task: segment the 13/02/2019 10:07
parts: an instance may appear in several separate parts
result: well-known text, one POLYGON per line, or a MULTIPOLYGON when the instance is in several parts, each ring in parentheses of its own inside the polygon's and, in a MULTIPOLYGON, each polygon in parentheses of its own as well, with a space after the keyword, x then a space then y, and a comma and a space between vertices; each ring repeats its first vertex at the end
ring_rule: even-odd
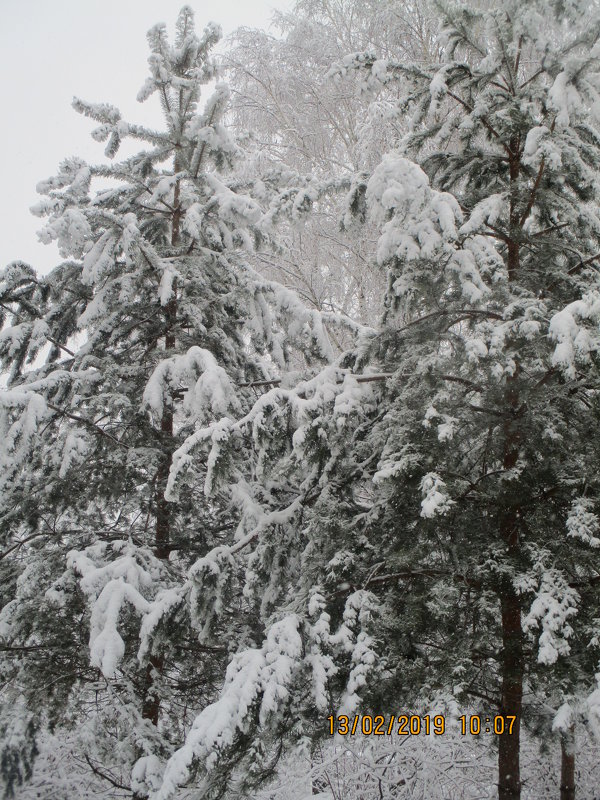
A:
MULTIPOLYGON (((387 717, 382 715, 355 715, 352 719, 346 715, 335 716, 331 715, 327 718, 330 735, 355 735, 359 734, 368 735, 419 735, 420 733, 442 735, 446 732, 446 720, 444 716, 416 715, 400 714, 387 717)), ((512 734, 516 716, 510 715, 497 715, 483 717, 478 715, 461 715, 458 719, 462 735, 470 734, 476 736, 482 733, 493 733, 497 735, 512 734)))

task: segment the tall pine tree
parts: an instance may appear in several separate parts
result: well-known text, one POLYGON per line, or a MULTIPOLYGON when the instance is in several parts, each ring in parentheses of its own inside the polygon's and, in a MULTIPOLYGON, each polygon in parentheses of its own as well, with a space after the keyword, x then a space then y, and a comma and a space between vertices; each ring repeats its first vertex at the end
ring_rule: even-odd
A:
MULTIPOLYGON (((60 729, 74 741, 74 753, 98 778, 142 798, 159 785, 162 764, 187 731, 188 718, 215 698, 231 650, 255 626, 236 596, 224 604, 228 633, 199 642, 186 594, 188 568, 235 527, 231 497, 205 491, 219 467, 215 459, 198 467, 175 503, 165 500, 165 491, 173 452, 197 426, 248 410, 256 394, 250 383, 274 378, 289 368, 293 348, 299 344, 309 359, 327 360, 332 352, 319 315, 304 311, 294 295, 254 273, 243 254, 265 238, 261 223, 276 174, 253 186, 244 178, 242 152, 223 121, 229 90, 219 82, 201 110, 199 91, 217 77, 211 52, 221 33, 211 24, 199 38, 194 31, 192 10, 185 6, 178 17, 174 45, 170 44, 163 24, 148 33, 150 75, 137 99, 159 95, 164 125, 160 132, 126 122, 114 106, 74 100, 74 109, 98 123, 92 134, 112 160, 126 138, 143 141, 145 150, 107 166, 91 166, 74 157, 62 162, 58 175, 37 186, 44 197, 34 211, 46 220, 41 239, 57 242, 63 261, 45 278, 19 261, 6 267, 0 278, 0 356, 7 383, 0 393, 2 599, 2 773, 7 797, 31 773, 36 731, 60 729), (111 187, 93 191, 94 179, 103 178, 111 187)), ((235 455, 238 480, 243 482, 245 467, 242 450, 235 455)))

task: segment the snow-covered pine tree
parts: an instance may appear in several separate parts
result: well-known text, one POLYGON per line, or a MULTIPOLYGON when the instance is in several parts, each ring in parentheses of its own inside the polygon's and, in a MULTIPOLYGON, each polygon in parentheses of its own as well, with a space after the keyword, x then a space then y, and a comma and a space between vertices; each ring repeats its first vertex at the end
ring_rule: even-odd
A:
MULTIPOLYGON (((596 612, 599 586, 596 562, 599 450, 592 432, 598 424, 600 321, 600 221, 598 217, 600 14, 597 2, 508 2, 501 7, 440 3, 446 38, 441 63, 408 65, 362 53, 345 59, 336 72, 361 71, 367 90, 380 81, 398 84, 399 113, 413 112, 411 132, 400 151, 387 154, 350 201, 381 229, 376 260, 389 272, 386 312, 378 332, 363 335, 358 347, 309 381, 268 391, 251 413, 228 427, 218 445, 222 457, 246 433, 256 458, 254 497, 261 502, 245 509, 252 526, 245 535, 202 559, 193 572, 200 585, 215 585, 213 576, 246 565, 244 596, 255 606, 266 628, 264 643, 240 653, 230 665, 222 698, 199 715, 183 747, 170 759, 157 800, 167 800, 197 768, 207 788, 215 785, 215 744, 226 757, 243 739, 265 746, 283 736, 319 736, 318 717, 343 710, 393 713, 417 703, 426 709, 480 701, 485 715, 502 714, 511 730, 498 737, 498 792, 503 800, 521 797, 519 750, 521 722, 550 732, 545 717, 567 733, 577 706, 581 720, 598 727, 596 612), (278 496, 257 490, 265 481, 285 490, 278 496)), ((174 458, 170 482, 177 487, 195 446, 210 439, 218 427, 213 424, 187 441, 174 458)), ((572 796, 572 760, 564 764, 563 798, 572 796)))
MULTIPOLYGON (((600 13, 597 2, 558 3, 504 4, 501 9, 440 3, 446 38, 442 63, 431 67, 376 61, 367 65, 370 81, 399 82, 406 110, 413 109, 413 131, 403 151, 419 160, 435 188, 454 193, 466 220, 459 229, 463 249, 481 248, 483 241, 495 241, 495 252, 477 272, 489 285, 481 286, 468 274, 485 251, 462 255, 460 268, 473 285, 458 295, 442 284, 433 293, 414 281, 423 277, 405 265, 411 246, 392 225, 378 255, 396 265, 390 301, 406 324, 430 324, 425 338, 440 358, 428 381, 436 380, 422 399, 426 409, 424 424, 435 429, 442 446, 429 451, 434 474, 422 479, 425 517, 429 498, 439 498, 444 519, 436 523, 437 534, 450 542, 446 555, 475 608, 491 596, 499 600, 499 614, 485 602, 471 628, 482 638, 471 646, 479 674, 462 665, 461 685, 517 719, 514 735, 499 737, 499 797, 520 797, 519 721, 556 706, 557 696, 579 692, 583 717, 595 717, 588 701, 593 687, 595 637, 593 615, 598 602, 593 553, 594 498, 598 451, 587 432, 597 419, 597 297, 599 140, 597 122, 600 13), (574 542, 572 528, 585 510, 591 514, 585 546, 574 542), (523 706, 523 690, 530 695, 539 686, 542 693, 523 706), (472 301, 461 311, 450 303, 461 298, 472 301)), ((381 205, 394 215, 395 195, 382 190, 381 205)), ((365 58, 357 57, 344 64, 364 69, 365 58)))
MULTIPOLYGON (((228 534, 235 517, 230 495, 206 494, 221 466, 217 455, 191 472, 175 503, 164 498, 172 453, 197 426, 248 410, 257 391, 247 384, 276 377, 288 368, 291 345, 300 343, 309 358, 327 359, 332 353, 319 315, 304 311, 295 296, 254 273, 243 254, 260 239, 261 202, 269 199, 265 184, 250 187, 235 167, 242 153, 223 121, 229 90, 219 82, 201 111, 198 106, 201 88, 215 79, 217 70, 209 52, 221 34, 212 24, 197 38, 190 7, 182 8, 172 46, 161 24, 148 33, 150 75, 137 99, 159 95, 165 128, 159 132, 124 121, 114 106, 74 100, 74 108, 99 124, 92 134, 112 160, 125 138, 143 141, 146 149, 117 163, 92 167, 74 157, 64 161, 57 176, 37 186, 44 198, 34 211, 46 219, 42 241, 57 241, 63 262, 43 278, 22 262, 7 266, 0 278, 0 355, 6 385, 0 392, 1 519, 2 753, 0 761, 6 797, 31 773, 36 729, 68 730, 75 756, 110 787, 128 789, 139 799, 157 787, 162 763, 187 731, 189 716, 207 705, 222 682, 228 652, 256 626, 237 595, 231 594, 218 610, 220 628, 198 641, 193 612, 184 600, 190 588, 187 569, 228 534), (111 187, 91 191, 96 177, 111 187)), ((236 479, 243 483, 245 468, 243 450, 235 451, 236 479)))

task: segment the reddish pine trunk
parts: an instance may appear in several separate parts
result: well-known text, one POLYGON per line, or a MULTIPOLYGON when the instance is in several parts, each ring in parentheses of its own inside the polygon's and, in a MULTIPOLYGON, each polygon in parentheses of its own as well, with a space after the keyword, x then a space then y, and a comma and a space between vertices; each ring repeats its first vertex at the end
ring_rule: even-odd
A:
POLYGON ((569 731, 561 736, 561 773, 560 800, 575 800, 575 752, 574 729, 572 725, 569 731))
POLYGON ((144 704, 143 703, 142 717, 151 721, 154 726, 158 725, 160 705, 160 698, 156 690, 153 677, 153 671, 160 673, 163 667, 163 658, 156 656, 150 656, 146 669, 145 681, 144 704))
MULTIPOLYGON (((505 578, 501 587, 500 596, 502 635, 501 672, 501 715, 515 717, 511 733, 506 732, 509 728, 508 723, 499 739, 498 772, 498 800, 520 800, 521 794, 520 763, 520 729, 522 706, 524 667, 523 636, 521 616, 521 601, 510 578, 505 578)), ((516 383, 519 377, 518 365, 514 374, 508 379, 505 393, 506 413, 511 415, 504 424, 504 450, 503 467, 508 470, 515 467, 519 456, 520 435, 512 415, 517 411, 519 401, 516 383)), ((519 532, 519 508, 509 504, 501 511, 500 524, 500 535, 505 544, 509 558, 517 556, 520 547, 519 532)))
MULTIPOLYGON (((501 672, 501 715, 515 717, 511 733, 506 732, 509 727, 508 723, 499 740, 498 771, 498 800, 520 800, 521 794, 520 763, 520 729, 522 706, 524 667, 523 636, 521 616, 521 601, 509 576, 503 580, 500 593, 502 635, 501 672)), ((512 417, 518 406, 518 392, 516 385, 519 375, 518 365, 514 374, 508 379, 505 393, 506 413, 511 415, 504 424, 504 452, 503 465, 505 469, 513 469, 517 462, 520 444, 520 435, 512 417)), ((508 501, 508 506, 500 511, 500 536, 505 544, 509 558, 516 557, 520 549, 519 532, 519 508, 508 501)))
MULTIPOLYGON (((501 605, 503 644, 501 667, 502 674, 501 697, 501 715, 516 717, 512 729, 512 733, 505 732, 499 738, 498 771, 498 792, 499 800, 520 800, 521 794, 520 765, 520 724, 522 709, 523 681, 524 668, 523 661, 523 640, 521 622, 521 611, 519 598, 511 588, 501 595, 501 605)), ((506 730, 510 727, 507 723, 506 730)))
MULTIPOLYGON (((506 732, 499 737, 498 774, 498 800, 521 800, 520 755, 520 728, 522 709, 524 666, 523 639, 520 598, 508 577, 503 582, 500 592, 502 634, 501 675, 501 715, 515 717, 511 734, 506 732)), ((508 378, 505 393, 505 412, 507 416, 503 429, 503 465, 506 470, 512 469, 517 464, 521 440, 515 417, 519 406, 518 382, 519 376, 519 365, 517 362, 514 374, 508 378)), ((510 216, 511 238, 507 245, 507 265, 509 284, 517 279, 520 263, 518 236, 519 220, 516 185, 520 169, 520 142, 518 137, 512 137, 509 147, 511 154, 509 165, 510 182, 513 188, 510 203, 510 216)), ((517 557, 520 548, 519 533, 519 508, 507 501, 507 506, 500 513, 500 536, 506 547, 510 559, 517 557)))

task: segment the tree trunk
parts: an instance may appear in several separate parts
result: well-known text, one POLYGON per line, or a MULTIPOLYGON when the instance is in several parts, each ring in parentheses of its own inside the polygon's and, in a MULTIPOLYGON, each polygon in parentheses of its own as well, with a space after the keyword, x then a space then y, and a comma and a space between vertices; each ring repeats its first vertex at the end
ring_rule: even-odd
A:
POLYGON ((501 604, 503 647, 501 665, 502 676, 501 695, 501 715, 515 717, 511 734, 507 732, 509 728, 508 720, 504 732, 499 738, 498 773, 499 800, 520 800, 521 794, 520 765, 520 725, 522 710, 523 680, 524 669, 523 660, 523 637, 522 633, 520 600, 512 588, 505 590, 501 596, 501 604))
POLYGON ((568 732, 561 735, 561 771, 560 800, 575 800, 575 749, 574 726, 571 726, 568 732))
POLYGON ((144 699, 142 717, 151 721, 154 726, 158 725, 160 705, 160 698, 156 690, 153 675, 153 671, 160 673, 163 667, 163 658, 152 655, 149 659, 146 669, 144 699))
MULTIPOLYGON (((515 590, 510 574, 502 580, 500 591, 502 638, 501 669, 501 715, 515 717, 511 729, 507 721, 504 733, 499 736, 498 775, 499 800, 520 800, 521 794, 520 763, 520 730, 522 710, 524 663, 521 599, 515 590)), ((507 418, 503 429, 504 447, 503 467, 508 471, 517 465, 521 439, 514 417, 519 401, 517 385, 519 371, 518 364, 514 373, 507 381, 505 396, 507 418)), ((508 557, 511 561, 517 557, 520 547, 519 526, 520 508, 506 497, 506 507, 500 510, 500 536, 506 547, 508 557)))
POLYGON ((173 411, 170 405, 165 404, 161 420, 161 443, 165 449, 158 469, 156 481, 156 496, 155 555, 161 559, 168 559, 170 550, 170 507, 164 496, 168 479, 171 462, 171 447, 169 446, 173 436, 173 411))
MULTIPOLYGON (((520 755, 520 731, 522 707, 524 667, 523 636, 521 613, 521 601, 509 577, 505 577, 500 588, 500 597, 502 636, 502 650, 500 663, 501 677, 501 715, 515 717, 511 733, 505 732, 499 736, 498 773, 498 800, 521 800, 520 755)), ((509 171, 511 186, 510 209, 510 236, 507 246, 507 267, 509 284, 517 279, 520 266, 519 237, 519 212, 517 183, 520 170, 520 142, 516 136, 510 139, 509 171)), ((503 426, 503 467, 507 470, 514 468, 517 464, 521 442, 521 437, 515 417, 519 406, 519 365, 517 361, 513 375, 508 378, 504 395, 506 420, 503 426)), ((499 529, 500 537, 506 547, 508 559, 512 562, 517 557, 520 549, 519 532, 520 509, 506 497, 506 507, 500 509, 499 529)), ((507 721, 505 731, 510 728, 507 721)))
MULTIPOLYGON (((161 424, 161 442, 164 452, 157 474, 156 487, 156 517, 155 540, 155 553, 158 558, 168 559, 170 550, 170 507, 164 496, 171 464, 172 453, 173 425, 173 416, 172 399, 164 403, 161 424)), ((176 295, 177 285, 174 279, 173 284, 173 295, 165 307, 165 320, 166 324, 165 341, 165 352, 174 349, 176 342, 174 330, 177 319, 177 300, 176 295)), ((179 181, 174 188, 174 209, 172 221, 171 245, 176 246, 179 241, 181 212, 179 203, 180 191, 179 181)), ((177 171, 177 162, 173 169, 177 171)))
MULTIPOLYGON (((161 443, 163 453, 156 476, 155 497, 156 510, 155 541, 154 551, 157 558, 167 560, 171 549, 171 532, 170 506, 164 497, 172 458, 172 443, 174 431, 172 399, 164 403, 161 421, 161 443)), ((142 717, 157 727, 159 719, 161 699, 156 687, 153 673, 161 674, 164 666, 163 656, 150 655, 146 668, 142 717)), ((176 296, 177 284, 173 281, 173 298, 165 305, 165 352, 173 350, 176 344, 174 328, 177 320, 177 300, 176 296)), ((174 208, 172 220, 171 245, 176 246, 179 242, 181 212, 179 203, 180 191, 179 181, 174 189, 174 208)), ((147 800, 148 795, 135 793, 132 800, 147 800)), ((178 169, 176 161, 174 171, 178 169)))
MULTIPOLYGON (((522 710, 524 663, 521 599, 515 590, 510 574, 501 581, 500 596, 502 634, 501 673, 501 715, 515 717, 510 734, 508 720, 503 734, 499 736, 498 778, 499 800, 520 800, 521 794, 520 765, 520 729, 522 710)), ((518 365, 513 375, 508 379, 505 394, 507 419, 504 426, 504 450, 503 467, 508 470, 515 467, 519 456, 520 436, 513 415, 518 406, 518 392, 516 385, 519 375, 518 365)), ((520 548, 519 529, 520 508, 507 497, 506 506, 500 513, 500 536, 506 547, 508 558, 512 560, 517 556, 520 548)))

